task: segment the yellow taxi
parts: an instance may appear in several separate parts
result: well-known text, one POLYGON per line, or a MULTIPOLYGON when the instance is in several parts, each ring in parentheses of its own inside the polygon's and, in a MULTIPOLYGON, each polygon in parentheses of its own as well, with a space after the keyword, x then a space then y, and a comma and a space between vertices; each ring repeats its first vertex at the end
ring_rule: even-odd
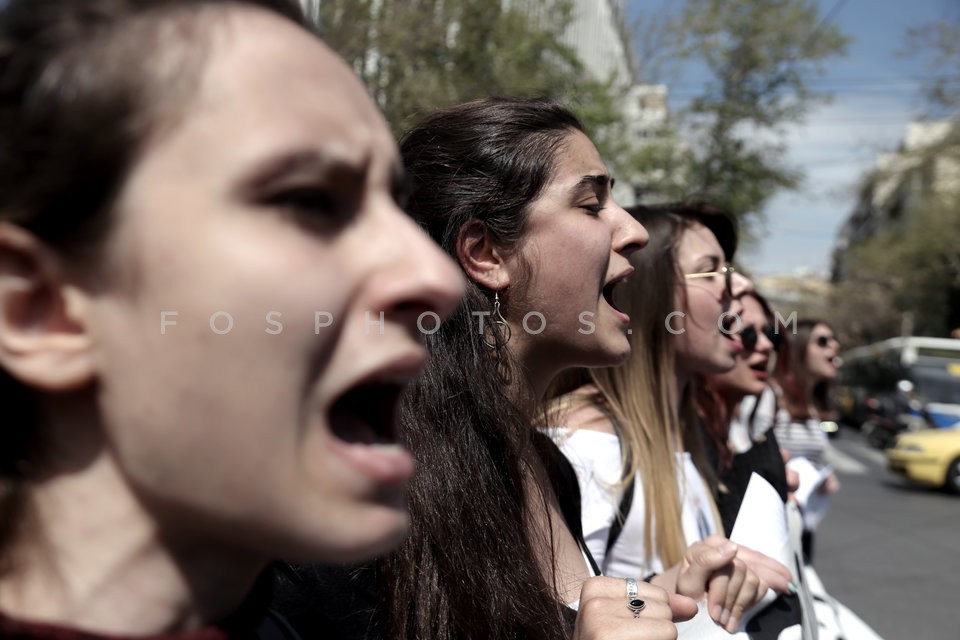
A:
POLYGON ((944 488, 954 493, 960 493, 960 425, 949 428, 936 428, 902 434, 897 437, 895 446, 886 451, 889 470, 907 479, 920 483, 944 488))

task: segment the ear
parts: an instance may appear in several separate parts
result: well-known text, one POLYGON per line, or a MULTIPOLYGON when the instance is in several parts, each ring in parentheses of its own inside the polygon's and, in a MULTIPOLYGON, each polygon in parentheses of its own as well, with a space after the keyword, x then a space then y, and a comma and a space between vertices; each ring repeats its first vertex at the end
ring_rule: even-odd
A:
POLYGON ((463 226, 459 231, 456 244, 456 251, 458 260, 469 278, 479 284, 489 289, 500 290, 510 285, 510 278, 504 257, 499 249, 495 246, 490 237, 487 227, 480 220, 472 220, 463 226))
POLYGON ((68 391, 82 387, 94 379, 94 366, 91 339, 85 328, 84 320, 88 299, 82 291, 65 280, 61 261, 53 251, 29 232, 15 225, 0 222, 0 367, 27 386, 52 392, 68 391))

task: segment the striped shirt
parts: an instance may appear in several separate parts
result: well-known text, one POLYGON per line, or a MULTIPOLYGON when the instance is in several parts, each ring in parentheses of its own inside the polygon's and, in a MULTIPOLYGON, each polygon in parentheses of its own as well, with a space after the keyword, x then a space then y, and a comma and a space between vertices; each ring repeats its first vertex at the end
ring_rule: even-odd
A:
POLYGON ((793 457, 804 457, 810 460, 816 467, 821 468, 826 465, 825 452, 828 445, 827 434, 822 430, 819 419, 793 420, 785 409, 781 409, 777 414, 774 426, 775 435, 781 447, 789 451, 793 457))

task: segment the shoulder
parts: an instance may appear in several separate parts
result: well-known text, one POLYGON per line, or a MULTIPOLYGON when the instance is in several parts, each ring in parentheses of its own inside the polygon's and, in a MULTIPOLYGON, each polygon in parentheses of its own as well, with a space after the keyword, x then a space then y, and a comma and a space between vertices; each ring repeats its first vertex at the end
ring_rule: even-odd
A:
POLYGON ((597 407, 593 405, 582 405, 572 410, 567 416, 564 424, 570 429, 591 431, 609 434, 616 436, 617 434, 609 415, 602 411, 597 407))
POLYGON ((568 431, 585 430, 616 435, 616 431, 608 413, 603 410, 598 403, 599 391, 591 385, 587 385, 560 397, 554 403, 553 418, 556 424, 563 425, 568 431))

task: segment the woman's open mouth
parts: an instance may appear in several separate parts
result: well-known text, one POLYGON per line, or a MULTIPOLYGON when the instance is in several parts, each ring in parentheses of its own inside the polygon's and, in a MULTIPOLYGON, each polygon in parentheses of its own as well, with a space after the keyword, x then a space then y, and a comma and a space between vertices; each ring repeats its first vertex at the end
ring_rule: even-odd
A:
POLYGON ((404 387, 400 384, 376 381, 362 384, 352 388, 337 399, 330 411, 331 428, 335 436, 348 443, 369 445, 376 444, 393 444, 397 442, 396 415, 399 399, 404 387))
POLYGON ((769 362, 765 361, 750 366, 754 376, 763 381, 767 380, 769 376, 768 367, 769 362))
POLYGON ((398 419, 397 414, 401 395, 412 375, 408 373, 381 374, 357 384, 338 397, 330 409, 328 416, 335 449, 356 468, 380 485, 401 485, 407 482, 413 473, 413 460, 409 451, 399 444, 398 419))
POLYGON ((628 323, 630 319, 629 315, 624 311, 616 300, 619 296, 616 293, 617 286, 625 282, 627 278, 633 270, 632 269, 616 277, 605 284, 601 291, 602 297, 623 322, 628 323))

